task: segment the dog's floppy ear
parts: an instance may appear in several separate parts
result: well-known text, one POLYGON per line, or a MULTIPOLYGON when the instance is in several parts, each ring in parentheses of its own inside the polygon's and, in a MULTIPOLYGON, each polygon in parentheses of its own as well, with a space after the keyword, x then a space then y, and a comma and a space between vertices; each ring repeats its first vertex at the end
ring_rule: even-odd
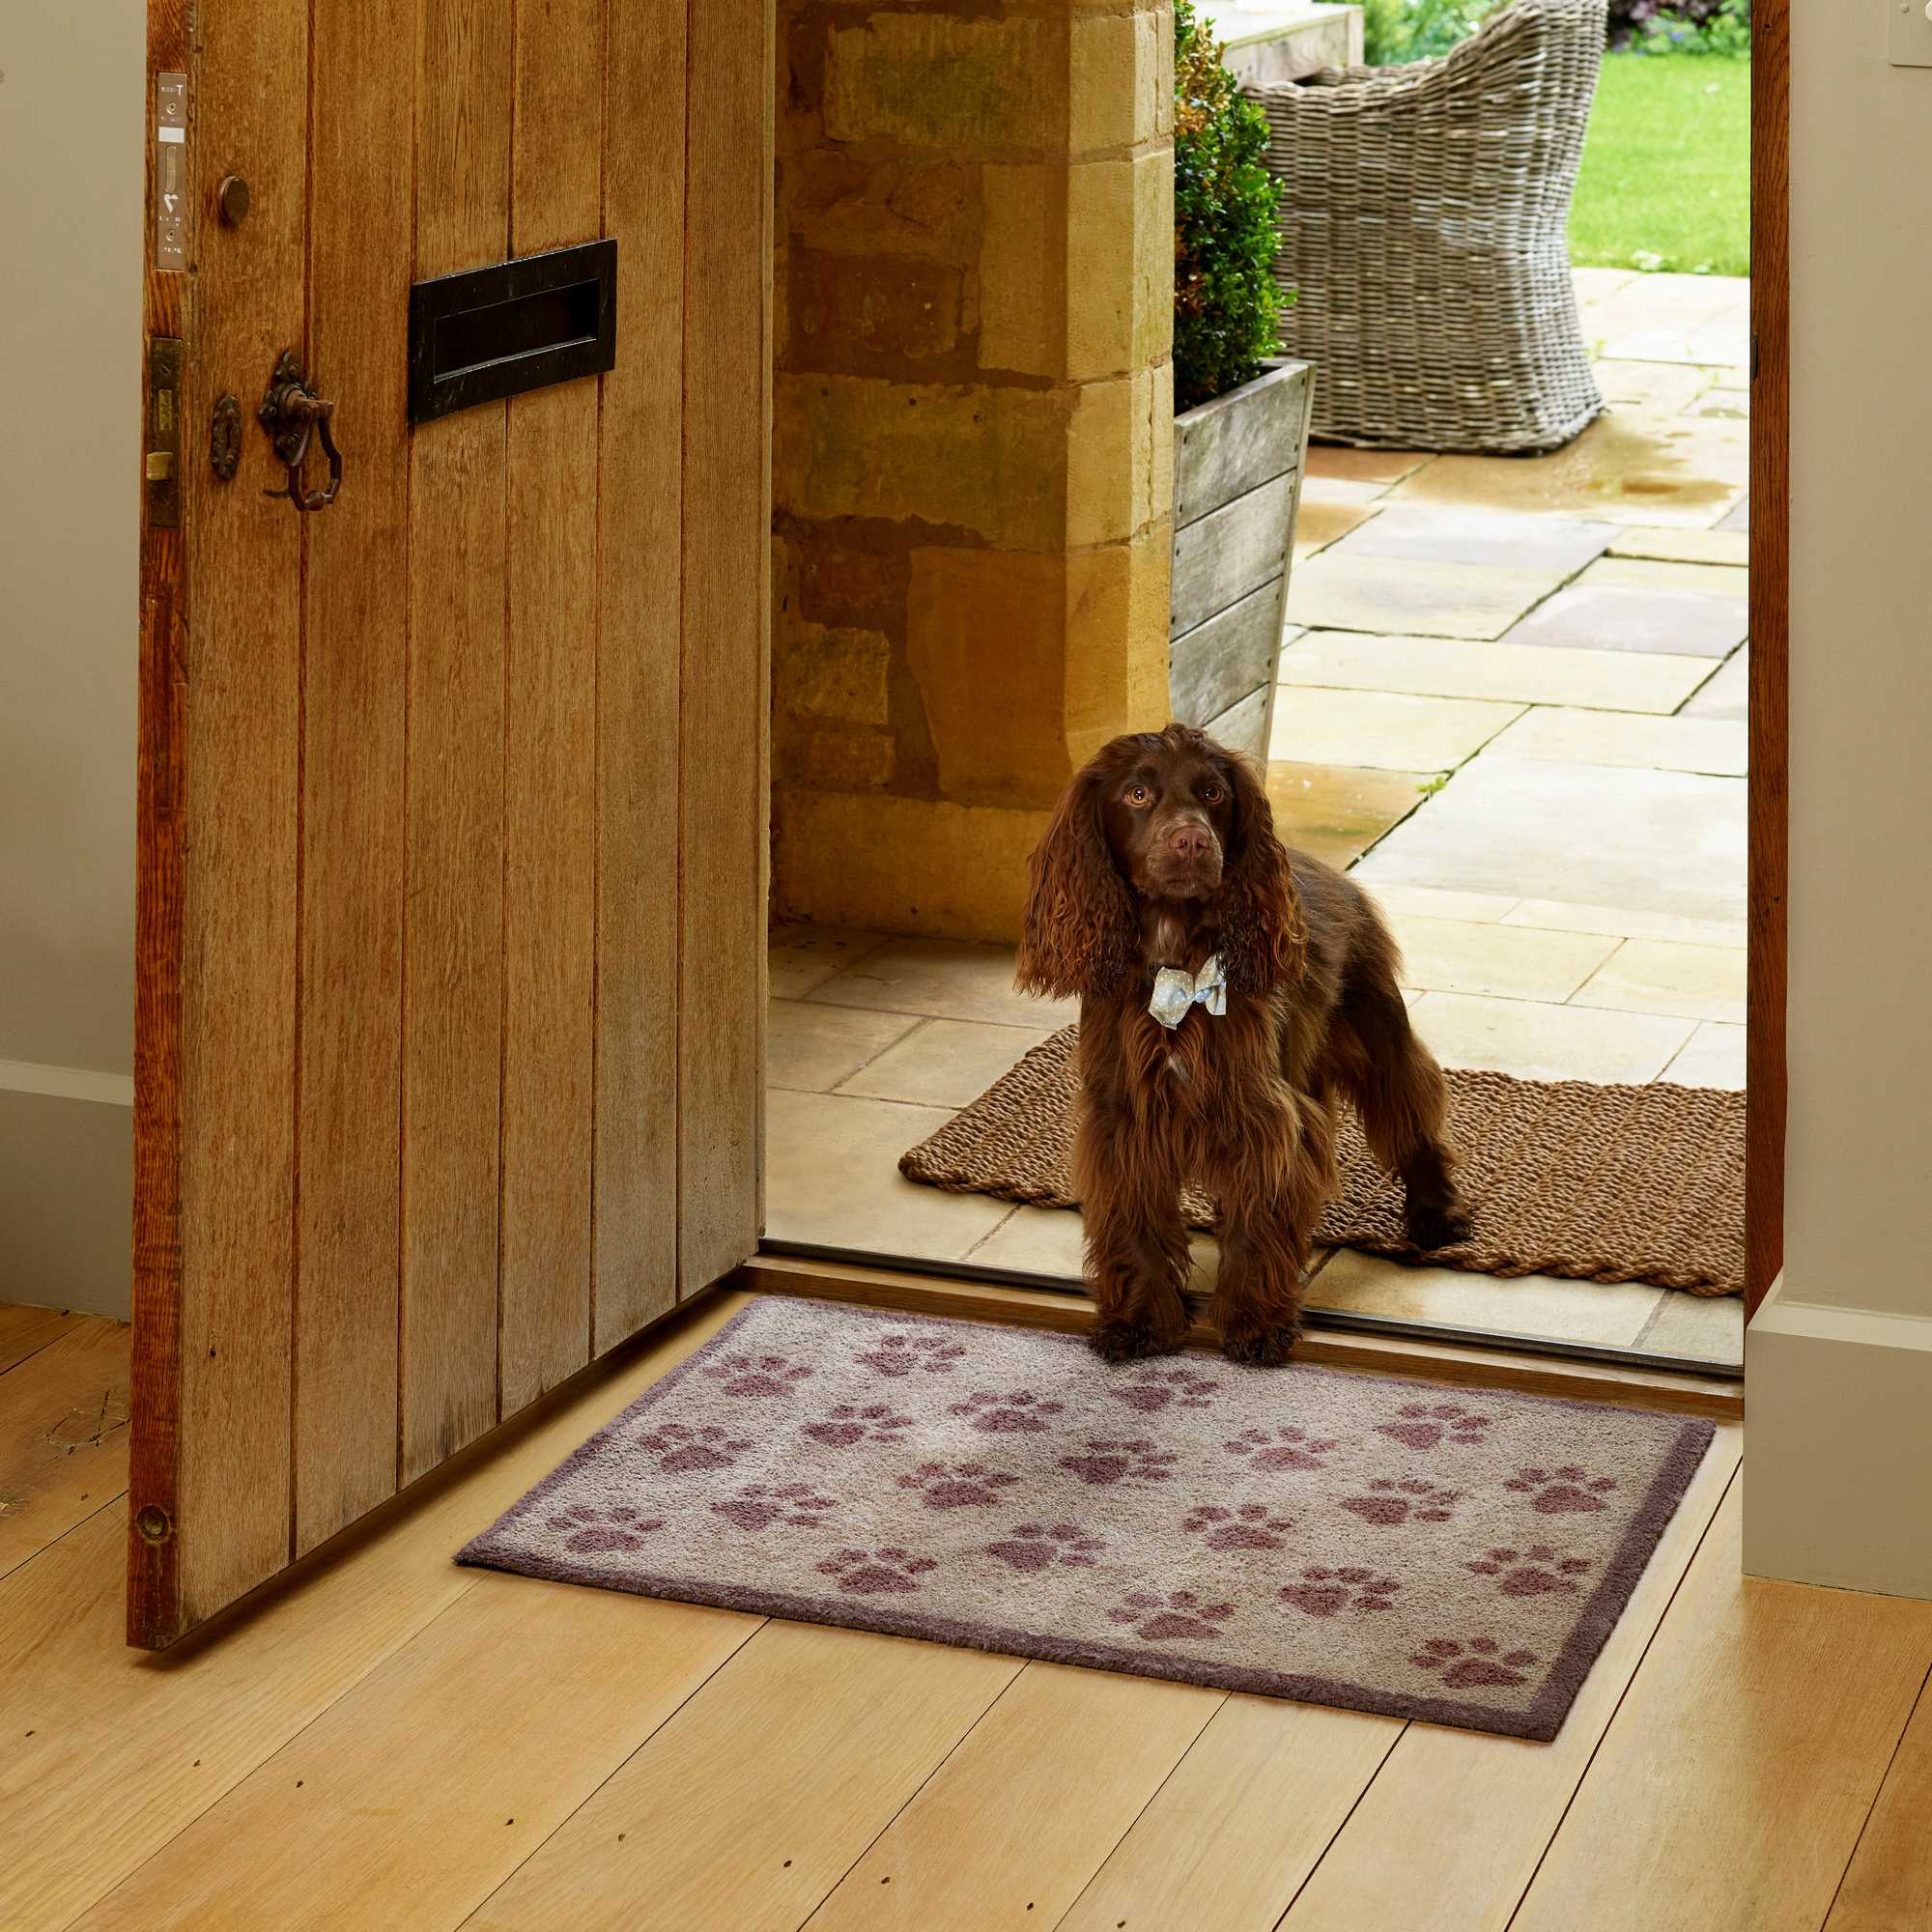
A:
POLYGON ((1097 758, 1074 777, 1058 805, 1042 839, 1029 859, 1030 885, 1015 983, 1022 990, 1059 997, 1103 993, 1119 983, 1134 960, 1137 938, 1132 900, 1107 841, 1101 809, 1103 767, 1097 758))
POLYGON ((1264 995, 1279 984, 1299 982, 1305 972, 1305 925, 1287 856, 1274 832, 1271 807, 1261 780, 1245 759, 1229 753, 1227 761, 1234 797, 1234 825, 1220 890, 1221 952, 1229 985, 1236 990, 1264 995))

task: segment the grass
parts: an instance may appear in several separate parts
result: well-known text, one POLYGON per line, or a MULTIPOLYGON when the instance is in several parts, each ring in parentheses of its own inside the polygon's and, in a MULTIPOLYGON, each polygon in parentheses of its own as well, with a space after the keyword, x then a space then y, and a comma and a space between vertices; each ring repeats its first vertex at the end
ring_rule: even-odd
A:
POLYGON ((1748 274, 1749 57, 1614 53, 1605 56, 1586 141, 1569 231, 1571 260, 1577 265, 1735 275, 1748 274))

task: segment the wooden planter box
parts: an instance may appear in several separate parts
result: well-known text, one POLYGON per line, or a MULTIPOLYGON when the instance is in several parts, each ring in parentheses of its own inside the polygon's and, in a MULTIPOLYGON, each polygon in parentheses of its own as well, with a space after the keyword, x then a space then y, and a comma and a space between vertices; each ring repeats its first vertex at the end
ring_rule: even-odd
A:
POLYGON ((1170 704, 1175 721, 1201 726, 1228 747, 1266 764, 1293 538, 1314 391, 1314 365, 1303 360, 1272 362, 1261 378, 1176 417, 1174 538, 1170 642, 1170 704))

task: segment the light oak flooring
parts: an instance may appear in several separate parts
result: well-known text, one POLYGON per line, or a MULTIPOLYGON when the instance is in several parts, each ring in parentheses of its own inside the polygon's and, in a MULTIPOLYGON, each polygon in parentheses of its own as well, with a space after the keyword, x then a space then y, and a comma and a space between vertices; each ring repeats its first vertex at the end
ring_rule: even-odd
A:
POLYGON ((1932 1605, 1739 1579, 1740 1430, 1726 1425, 1557 1741, 1546 1746, 455 1568, 449 1553, 741 1305, 728 1293, 706 1300, 579 1381, 206 1634, 156 1659, 122 1647, 127 1329, 0 1306, 0 1927, 414 1932, 414 1928, 652 1928, 1079 1932, 1907 1932, 1932 1923, 1932 1605))

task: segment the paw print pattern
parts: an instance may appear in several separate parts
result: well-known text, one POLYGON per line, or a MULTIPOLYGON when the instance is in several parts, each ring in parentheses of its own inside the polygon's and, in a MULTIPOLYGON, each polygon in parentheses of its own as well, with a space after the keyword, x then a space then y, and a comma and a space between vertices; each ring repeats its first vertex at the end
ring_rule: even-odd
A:
POLYGON ((1220 1382, 1183 1366, 1141 1369, 1129 1378, 1107 1385, 1107 1394, 1141 1413, 1155 1413, 1172 1404, 1188 1408, 1204 1408, 1209 1406, 1209 1399, 1221 1386, 1220 1382))
POLYGON ((1180 1524, 1186 1533, 1200 1537, 1208 1548, 1219 1550, 1282 1548, 1282 1535, 1293 1526, 1292 1520, 1271 1516, 1266 1505, 1256 1503, 1231 1509, 1213 1505, 1203 1505, 1190 1510, 1180 1524))
POLYGON ((654 1459, 662 1472, 682 1473, 726 1468, 753 1446, 750 1440, 731 1437, 726 1430, 712 1425, 694 1430, 677 1423, 667 1423, 639 1437, 639 1446, 654 1459))
POLYGON ((1076 1473, 1088 1485, 1139 1487, 1167 1480, 1173 1473, 1177 1453, 1158 1449, 1149 1438, 1122 1440, 1089 1438, 1085 1443, 1085 1454, 1061 1458, 1058 1465, 1076 1473))
POLYGON ((843 1448, 867 1439, 887 1443, 903 1439, 903 1432, 912 1426, 912 1418, 895 1412, 888 1404, 863 1405, 839 1404, 829 1410, 823 1419, 804 1427, 803 1435, 829 1447, 843 1448))
POLYGON ((1051 1427, 1048 1418, 1063 1411, 1065 1405, 1057 1401, 1042 1401, 1030 1391, 1024 1390, 1006 1394, 979 1391, 963 1402, 951 1406, 950 1414, 968 1418, 974 1430, 989 1434, 1040 1433, 1051 1427))
POLYGON ((1527 1680, 1523 1672, 1538 1662, 1537 1655, 1524 1649, 1503 1653, 1493 1639, 1476 1636, 1465 1641, 1443 1638, 1430 1640, 1407 1662, 1420 1670, 1439 1673, 1439 1680, 1445 1687, 1460 1688, 1520 1685, 1527 1680))
POLYGON ((1326 1454, 1338 1446, 1335 1438, 1311 1438, 1303 1430, 1290 1426, 1270 1432, 1251 1428, 1221 1446, 1230 1455, 1247 1460, 1248 1467, 1267 1470, 1317 1469, 1324 1467, 1326 1454))
POLYGON ((917 1492, 925 1508, 939 1510, 990 1505, 999 1500, 999 1491, 1017 1484, 1019 1477, 971 1462, 952 1464, 930 1461, 897 1478, 898 1488, 917 1492))
POLYGON ((1525 1466, 1504 1484, 1508 1490, 1528 1494, 1531 1507, 1544 1514, 1589 1513, 1602 1512, 1608 1506, 1604 1498, 1618 1487, 1616 1480, 1608 1476, 1592 1478, 1582 1467, 1569 1463, 1550 1471, 1525 1466))
POLYGON ((1463 1492, 1441 1488, 1419 1479, 1377 1479, 1368 1484, 1368 1492, 1343 1498, 1341 1506, 1371 1524, 1380 1527, 1392 1527, 1412 1520, 1433 1522, 1450 1520, 1463 1492))
POLYGON ((986 1546, 986 1552, 1020 1572, 1035 1572, 1054 1567, 1094 1567, 1097 1553, 1107 1548, 1103 1539, 1084 1533, 1076 1524, 1063 1522, 1049 1526, 1030 1522, 1016 1526, 1009 1539, 986 1546))
POLYGON ((1134 1626, 1134 1634, 1146 1641, 1156 1642, 1187 1638, 1210 1638, 1225 1634, 1221 1627, 1235 1614, 1232 1603, 1203 1604, 1194 1591, 1179 1590, 1163 1597, 1143 1591, 1126 1594, 1107 1613, 1111 1621, 1134 1626))
POLYGON ((1524 1598, 1551 1594, 1576 1594, 1579 1587, 1577 1579, 1593 1566, 1589 1558, 1560 1556, 1553 1547, 1537 1543, 1520 1551, 1508 1548, 1492 1548, 1484 1557, 1466 1564, 1466 1568, 1477 1575, 1500 1577, 1497 1588, 1502 1595, 1524 1598))
POLYGON ((665 1519, 642 1519, 636 1510, 627 1506, 599 1507, 580 1504, 548 1519, 549 1528, 563 1533, 564 1548, 574 1552, 587 1554, 621 1552, 640 1548, 649 1533, 663 1527, 665 1519))
POLYGON ((1464 1444, 1484 1441, 1493 1419, 1454 1403, 1415 1403, 1404 1404, 1397 1411, 1397 1420, 1379 1426, 1379 1432, 1416 1450, 1431 1450, 1445 1441, 1464 1444))
POLYGON ((839 1548, 815 1566, 820 1573, 833 1577, 841 1591, 858 1594, 910 1593, 921 1587, 915 1578, 938 1567, 934 1560, 914 1554, 900 1547, 889 1547, 873 1550, 849 1548, 839 1548))
POLYGON ((811 1366, 792 1363, 785 1357, 773 1354, 758 1355, 737 1354, 704 1366, 703 1373, 719 1384, 722 1394, 737 1398, 765 1399, 787 1397, 795 1393, 797 1384, 815 1373, 811 1366))
POLYGON ((882 1376, 900 1378, 919 1372, 937 1374, 951 1373, 967 1351, 963 1345, 941 1334, 909 1334, 895 1332, 881 1337, 869 1349, 853 1356, 854 1361, 870 1367, 882 1376))
POLYGON ((794 1526, 810 1526, 823 1520, 823 1513, 835 1506, 833 1498, 814 1493, 810 1485, 798 1483, 774 1488, 759 1483, 741 1487, 730 1500, 711 1504, 712 1510, 740 1528, 756 1533, 781 1520, 794 1526))
POLYGON ((1277 1593, 1284 1602, 1309 1615, 1326 1618, 1348 1610, 1368 1612, 1390 1609, 1392 1596, 1402 1585, 1395 1579, 1378 1577, 1368 1568, 1316 1566, 1302 1570, 1300 1582, 1284 1587, 1277 1593))

